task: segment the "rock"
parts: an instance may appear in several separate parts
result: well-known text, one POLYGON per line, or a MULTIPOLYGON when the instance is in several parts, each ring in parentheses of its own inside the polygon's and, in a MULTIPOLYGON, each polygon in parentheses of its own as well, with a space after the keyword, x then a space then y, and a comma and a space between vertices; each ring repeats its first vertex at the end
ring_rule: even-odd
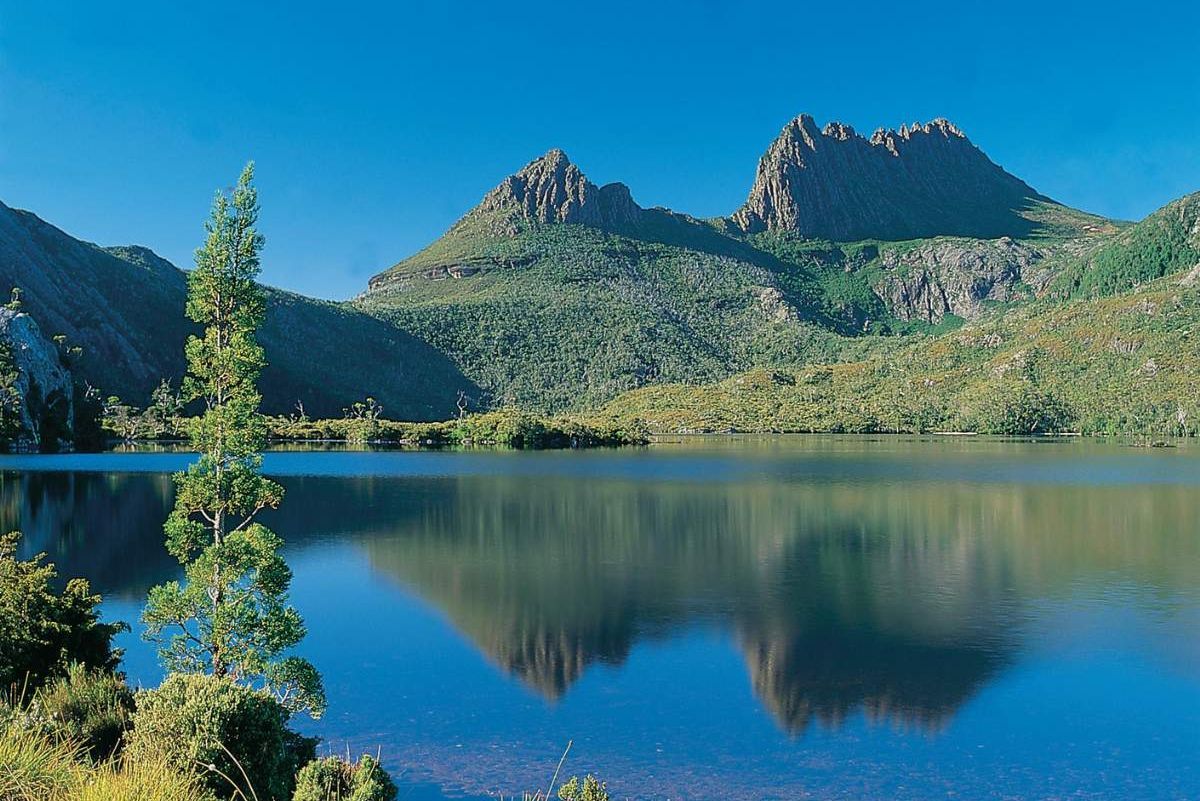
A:
POLYGON ((898 319, 937 323, 949 314, 972 320, 982 314, 988 301, 1008 302, 1025 298, 1029 291, 1041 290, 1051 273, 1038 268, 1044 255, 1036 249, 1008 238, 982 241, 939 239, 906 250, 882 249, 879 258, 884 271, 874 290, 898 319))
POLYGON ((562 150, 553 149, 503 181, 486 195, 475 211, 484 213, 515 212, 528 221, 543 223, 572 223, 617 230, 636 222, 642 210, 633 200, 627 186, 615 182, 598 188, 571 162, 562 150))
POLYGON ((0 308, 0 338, 9 345, 18 374, 16 386, 21 399, 19 412, 21 427, 15 445, 17 449, 70 450, 74 427, 74 388, 72 376, 62 363, 57 345, 45 337, 31 316, 5 308, 0 308))
POLYGON ((757 287, 753 289, 758 302, 760 310, 766 318, 777 323, 795 323, 799 321, 799 315, 797 311, 786 299, 781 291, 775 287, 757 287))
POLYGON ((1200 283, 1200 263, 1198 263, 1179 280, 1180 285, 1187 287, 1192 287, 1200 283))
POLYGON ((786 126, 761 159, 747 203, 730 218, 743 232, 782 231, 837 241, 871 239, 896 240, 951 235, 987 238, 1024 235, 1032 229, 1032 223, 1021 214, 1032 202, 1047 200, 1022 181, 997 166, 948 120, 937 119, 925 124, 903 125, 898 131, 878 129, 868 140, 843 123, 832 122, 820 130, 811 116, 802 114, 786 126))

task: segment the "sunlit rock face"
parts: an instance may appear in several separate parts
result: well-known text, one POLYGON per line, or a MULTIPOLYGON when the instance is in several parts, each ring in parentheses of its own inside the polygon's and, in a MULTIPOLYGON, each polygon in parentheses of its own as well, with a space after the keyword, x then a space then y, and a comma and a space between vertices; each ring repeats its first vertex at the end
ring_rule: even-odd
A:
POLYGON ((935 239, 904 250, 883 249, 880 254, 881 276, 874 288, 891 313, 900 319, 938 323, 949 314, 970 320, 979 317, 990 303, 1006 303, 1029 298, 1043 288, 1053 273, 1045 268, 1043 252, 1028 244, 1005 237, 994 240, 935 239))
POLYGON ((56 344, 44 336, 32 317, 9 308, 0 308, 0 337, 9 347, 16 370, 15 387, 19 400, 17 409, 20 421, 20 431, 17 436, 17 447, 21 449, 68 449, 74 429, 73 381, 70 373, 63 365, 56 344))
POLYGON ((745 232, 774 231, 839 241, 870 239, 896 240, 946 235, 979 237, 1018 236, 1028 233, 1033 225, 1020 213, 1034 202, 1047 200, 1025 183, 997 166, 954 125, 943 118, 894 130, 878 129, 868 140, 849 126, 834 122, 820 129, 810 115, 802 115, 789 122, 761 158, 747 202, 731 217, 735 225, 745 232))
POLYGON ((618 182, 599 187, 590 181, 561 149, 552 149, 503 181, 486 195, 475 211, 482 213, 517 211, 525 220, 543 223, 581 224, 604 228, 618 228, 634 222, 641 210, 632 199, 628 187, 618 182))

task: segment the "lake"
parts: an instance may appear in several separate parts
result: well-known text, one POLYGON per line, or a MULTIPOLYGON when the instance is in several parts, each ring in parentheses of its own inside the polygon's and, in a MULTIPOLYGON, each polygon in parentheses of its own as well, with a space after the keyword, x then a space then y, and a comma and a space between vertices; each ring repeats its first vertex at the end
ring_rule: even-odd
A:
MULTIPOLYGON (((561 452, 271 452, 264 468, 288 490, 284 505, 265 519, 285 540, 294 574, 293 599, 310 628, 302 650, 324 674, 330 705, 326 718, 299 723, 336 753, 379 752, 402 786, 401 799, 473 798, 545 787, 568 740, 574 740, 565 773, 597 772, 619 799, 1198 799, 1200 788, 1200 446, 1148 449, 1085 441, 1002 442, 975 438, 698 438, 637 449, 561 452)), ((133 684, 152 685, 161 677, 152 649, 139 639, 137 617, 148 587, 180 573, 162 545, 161 525, 173 501, 170 474, 192 458, 180 453, 0 456, 0 528, 25 531, 24 552, 46 551, 65 576, 86 576, 105 597, 105 616, 131 621, 124 668, 133 684)))

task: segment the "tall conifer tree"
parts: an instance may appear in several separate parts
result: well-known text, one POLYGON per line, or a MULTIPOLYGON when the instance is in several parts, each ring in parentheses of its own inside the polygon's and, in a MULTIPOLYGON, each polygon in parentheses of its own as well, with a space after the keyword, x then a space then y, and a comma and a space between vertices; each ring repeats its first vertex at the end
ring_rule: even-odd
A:
POLYGON ((196 267, 188 276, 187 316, 204 327, 203 336, 190 336, 185 346, 188 368, 182 391, 187 402, 203 401, 204 413, 189 422, 188 436, 201 457, 185 472, 176 475, 177 499, 165 526, 167 548, 184 566, 186 579, 152 587, 143 616, 147 638, 157 643, 163 664, 172 672, 202 672, 273 690, 290 709, 306 709, 317 717, 326 703, 319 674, 309 662, 286 653, 301 641, 306 631, 298 612, 287 602, 292 573, 280 554, 282 540, 256 520, 261 511, 279 507, 283 488, 261 475, 261 454, 268 435, 256 384, 266 360, 254 336, 265 315, 265 296, 256 281, 263 238, 255 228, 259 207, 253 181, 253 164, 248 164, 231 193, 218 192, 206 227, 207 239, 195 256, 196 267))

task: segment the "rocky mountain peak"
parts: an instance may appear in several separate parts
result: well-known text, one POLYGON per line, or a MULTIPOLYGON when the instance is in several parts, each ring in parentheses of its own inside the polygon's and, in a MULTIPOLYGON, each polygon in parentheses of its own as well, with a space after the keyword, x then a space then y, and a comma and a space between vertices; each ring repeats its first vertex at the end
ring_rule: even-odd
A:
POLYGON ((1019 213, 1036 200, 1046 200, 1027 185, 992 162, 950 121, 940 117, 925 123, 902 124, 898 129, 877 129, 868 140, 844 123, 830 122, 821 130, 810 115, 802 114, 787 124, 760 160, 752 189, 745 204, 731 217, 734 225, 746 232, 773 230, 835 240, 915 238, 942 235, 989 237, 1027 234, 1032 224, 1019 213))
POLYGON ((599 187, 590 181, 569 159, 563 150, 555 148, 531 162, 519 171, 505 179, 485 196, 476 211, 517 214, 526 221, 549 224, 558 223, 572 223, 604 228, 619 228, 633 221, 641 210, 632 199, 630 191, 624 184, 614 183, 599 187))

